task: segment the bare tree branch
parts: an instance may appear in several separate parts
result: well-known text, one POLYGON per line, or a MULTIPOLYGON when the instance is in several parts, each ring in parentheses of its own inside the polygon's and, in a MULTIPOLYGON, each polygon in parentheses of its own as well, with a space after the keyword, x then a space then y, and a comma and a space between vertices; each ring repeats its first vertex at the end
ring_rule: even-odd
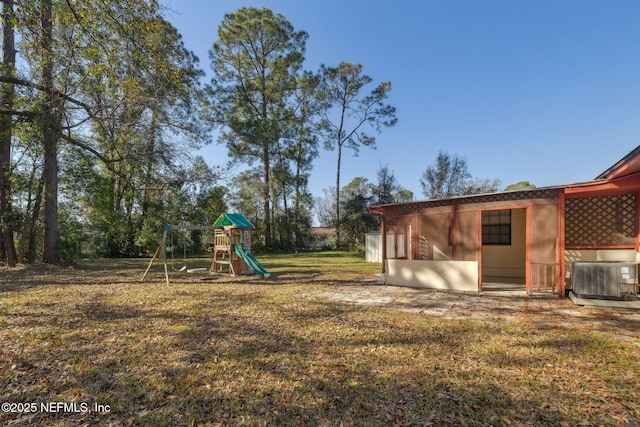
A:
POLYGON ((35 117, 39 116, 39 113, 27 111, 21 111, 8 109, 4 109, 0 108, 0 115, 20 116, 27 117, 35 117))
MULTIPOLYGON (((45 93, 51 92, 51 89, 43 85, 30 81, 8 76, 0 75, 0 82, 5 83, 13 84, 38 90, 45 93)), ((57 90, 53 89, 53 95, 59 98, 81 107, 90 117, 97 119, 103 119, 94 113, 89 105, 83 102, 69 96, 57 90)))
POLYGON ((106 157, 101 153, 92 147, 88 144, 70 136, 61 132, 60 137, 66 141, 91 153, 105 164, 113 173, 119 173, 109 166, 110 164, 119 162, 125 159, 121 158, 115 159, 110 159, 106 157))

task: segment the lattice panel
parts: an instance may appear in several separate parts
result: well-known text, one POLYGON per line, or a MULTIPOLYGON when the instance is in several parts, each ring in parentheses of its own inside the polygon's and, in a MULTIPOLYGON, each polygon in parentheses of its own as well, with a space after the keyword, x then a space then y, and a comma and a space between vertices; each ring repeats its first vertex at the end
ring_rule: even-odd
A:
POLYGON ((422 235, 419 235, 419 255, 421 260, 425 260, 434 259, 430 255, 429 247, 429 243, 426 236, 422 235))
POLYGON ((558 200, 558 189, 548 188, 550 189, 537 189, 506 192, 491 193, 487 194, 458 197, 451 199, 437 199, 403 203, 387 207, 387 215, 404 215, 414 213, 419 209, 423 209, 446 206, 451 206, 454 199, 456 204, 467 204, 493 202, 508 201, 517 201, 535 199, 539 199, 558 200))
POLYGON ((558 189, 534 189, 532 190, 528 190, 508 192, 491 193, 483 195, 470 196, 460 199, 458 203, 462 204, 475 203, 480 203, 504 201, 517 201, 533 199, 541 199, 558 200, 558 189))
POLYGON ((636 207, 635 195, 628 195, 570 199, 565 200, 565 246, 586 247, 632 245, 635 237, 636 207))

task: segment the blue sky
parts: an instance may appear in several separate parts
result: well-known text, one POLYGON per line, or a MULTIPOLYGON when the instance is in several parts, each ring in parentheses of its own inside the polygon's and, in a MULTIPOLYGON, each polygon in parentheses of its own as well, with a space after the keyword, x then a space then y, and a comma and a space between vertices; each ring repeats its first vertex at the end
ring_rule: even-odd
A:
MULTIPOLYGON (((357 158, 348 153, 343 157, 341 185, 360 175, 375 183, 378 167, 387 165, 402 186, 413 191, 416 199, 424 198, 420 184, 421 174, 434 162, 439 150, 466 157, 471 174, 476 178, 500 179, 502 186, 526 180, 539 187, 587 181, 594 178, 640 144, 640 2, 620 0, 425 0, 421 1, 343 0, 162 0, 171 9, 167 17, 182 34, 187 48, 195 53, 211 78, 209 52, 217 36, 217 29, 224 15, 244 6, 266 7, 285 16, 296 29, 309 33, 305 66, 316 71, 322 63, 332 67, 343 61, 359 63, 374 82, 391 81, 393 86, 388 102, 397 108, 398 123, 394 128, 384 129, 377 137, 377 149, 363 148, 357 158)), ((336 152, 322 150, 311 175, 310 190, 319 197, 323 189, 335 184, 336 152)), ((225 162, 225 146, 214 143, 201 151, 211 165, 225 162)))

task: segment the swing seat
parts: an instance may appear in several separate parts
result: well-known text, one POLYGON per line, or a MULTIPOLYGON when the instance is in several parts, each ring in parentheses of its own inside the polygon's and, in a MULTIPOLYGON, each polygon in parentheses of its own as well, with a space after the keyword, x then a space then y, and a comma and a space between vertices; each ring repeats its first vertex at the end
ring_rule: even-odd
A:
POLYGON ((181 272, 186 270, 187 266, 185 264, 182 268, 178 269, 172 266, 172 269, 175 271, 181 272))

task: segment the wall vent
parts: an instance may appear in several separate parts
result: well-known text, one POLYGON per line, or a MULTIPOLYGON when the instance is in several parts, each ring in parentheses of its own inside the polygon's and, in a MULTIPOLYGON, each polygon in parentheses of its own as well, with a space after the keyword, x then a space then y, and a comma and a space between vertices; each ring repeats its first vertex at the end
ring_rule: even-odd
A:
POLYGON ((579 298, 612 299, 617 300, 634 299, 638 292, 638 264, 630 262, 574 262, 572 268, 572 292, 579 298))

